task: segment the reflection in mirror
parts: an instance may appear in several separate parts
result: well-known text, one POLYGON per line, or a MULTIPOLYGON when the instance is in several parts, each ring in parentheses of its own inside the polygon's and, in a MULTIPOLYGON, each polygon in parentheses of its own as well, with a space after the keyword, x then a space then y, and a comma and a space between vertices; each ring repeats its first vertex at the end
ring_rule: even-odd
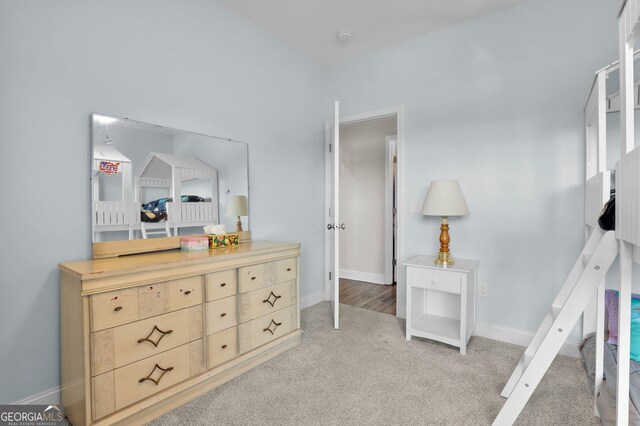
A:
POLYGON ((248 145, 238 141, 188 132, 120 118, 92 114, 92 228, 93 242, 146 238, 154 236, 174 236, 202 234, 204 226, 222 224, 228 233, 237 230, 237 222, 241 221, 242 229, 249 230, 248 207, 239 213, 237 209, 228 209, 239 196, 248 198, 248 145))

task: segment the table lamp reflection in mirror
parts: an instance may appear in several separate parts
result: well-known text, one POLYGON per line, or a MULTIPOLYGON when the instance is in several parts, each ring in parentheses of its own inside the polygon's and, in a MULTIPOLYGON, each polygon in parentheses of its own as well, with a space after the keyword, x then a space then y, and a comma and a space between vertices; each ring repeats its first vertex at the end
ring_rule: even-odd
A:
POLYGON ((236 228, 236 232, 241 232, 243 231, 241 219, 241 216, 248 216, 248 203, 246 195, 236 195, 230 197, 227 206, 226 215, 227 217, 236 216, 237 218, 236 228))

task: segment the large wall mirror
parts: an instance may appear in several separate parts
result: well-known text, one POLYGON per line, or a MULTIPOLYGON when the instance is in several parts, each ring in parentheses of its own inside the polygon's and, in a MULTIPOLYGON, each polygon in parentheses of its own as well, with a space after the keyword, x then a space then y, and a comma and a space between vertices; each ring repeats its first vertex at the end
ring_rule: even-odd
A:
POLYGON ((236 232, 239 219, 243 231, 249 231, 248 202, 248 145, 238 141, 193 133, 136 121, 92 113, 92 207, 92 237, 94 242, 202 234, 205 225, 224 224, 227 232, 236 232))

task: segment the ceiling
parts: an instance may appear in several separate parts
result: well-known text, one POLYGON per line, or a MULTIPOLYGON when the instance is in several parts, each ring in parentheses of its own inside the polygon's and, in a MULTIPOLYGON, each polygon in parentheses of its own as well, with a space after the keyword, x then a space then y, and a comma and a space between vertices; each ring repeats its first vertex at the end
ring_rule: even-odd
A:
POLYGON ((487 13, 521 3, 526 0, 217 0, 219 3, 274 35, 320 65, 330 66, 357 56, 376 51, 403 41, 453 25, 487 13), (337 33, 342 30, 348 30, 353 35, 348 43, 342 44, 337 41, 337 33))

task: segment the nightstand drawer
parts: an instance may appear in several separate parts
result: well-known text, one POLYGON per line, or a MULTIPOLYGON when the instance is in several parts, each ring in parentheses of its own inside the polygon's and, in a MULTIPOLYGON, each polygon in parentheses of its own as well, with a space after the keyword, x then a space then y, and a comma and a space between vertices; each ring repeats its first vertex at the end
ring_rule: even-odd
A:
POLYGON ((438 271, 430 269, 429 270, 425 269, 409 268, 410 280, 412 287, 423 288, 457 294, 461 294, 461 285, 465 274, 449 271, 438 271))

